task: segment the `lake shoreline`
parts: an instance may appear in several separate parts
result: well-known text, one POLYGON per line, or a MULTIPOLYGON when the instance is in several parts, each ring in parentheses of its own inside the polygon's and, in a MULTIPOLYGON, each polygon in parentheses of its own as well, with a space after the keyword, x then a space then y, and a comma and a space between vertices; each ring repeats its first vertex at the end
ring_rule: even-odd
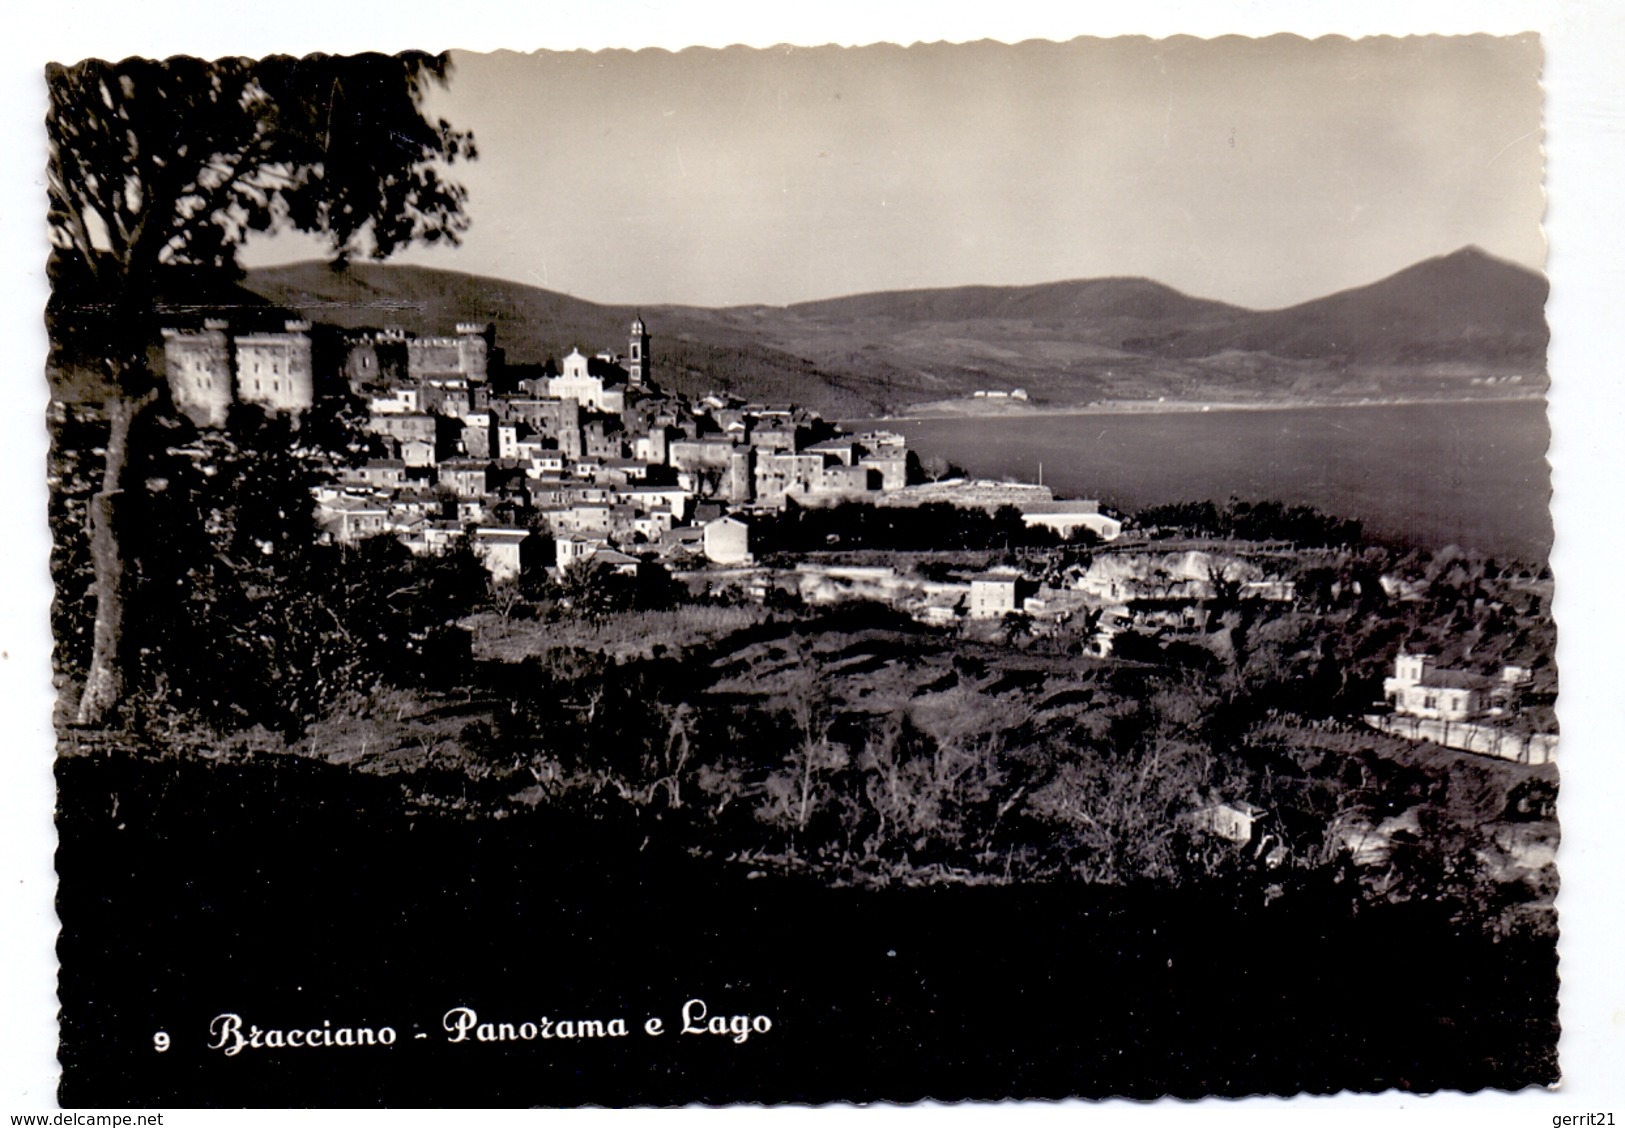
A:
POLYGON ((852 430, 891 429, 905 436, 910 451, 962 468, 969 477, 1045 484, 1059 497, 1091 498, 1127 514, 1158 505, 1200 500, 1274 500, 1360 521, 1374 536, 1434 550, 1452 544, 1506 559, 1545 560, 1551 550, 1549 426, 1544 397, 1357 404, 1345 401, 1326 406, 1253 405, 1249 409, 1157 410, 1044 410, 875 421, 849 426, 852 430))
POLYGON ((1011 420, 1074 416, 1169 415, 1226 412, 1249 412, 1455 405, 1473 406, 1546 401, 1544 391, 1504 396, 1452 397, 1390 397, 1360 400, 1228 401, 1108 401, 1075 406, 1039 405, 1018 401, 935 401, 907 409, 908 413, 842 421, 855 424, 924 422, 983 419, 1011 420))

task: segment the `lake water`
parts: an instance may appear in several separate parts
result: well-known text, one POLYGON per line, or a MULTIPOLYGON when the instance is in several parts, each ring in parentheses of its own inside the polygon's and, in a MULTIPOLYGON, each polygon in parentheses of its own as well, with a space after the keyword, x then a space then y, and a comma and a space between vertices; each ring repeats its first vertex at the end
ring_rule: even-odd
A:
POLYGON ((923 458, 940 454, 978 476, 1035 481, 1040 473, 1059 496, 1093 497, 1123 510, 1180 500, 1275 499, 1361 520, 1374 533, 1426 548, 1454 543, 1504 557, 1543 561, 1551 549, 1550 474, 1545 458, 1550 435, 1543 401, 1295 408, 1267 410, 923 420, 884 424, 904 434, 923 458))

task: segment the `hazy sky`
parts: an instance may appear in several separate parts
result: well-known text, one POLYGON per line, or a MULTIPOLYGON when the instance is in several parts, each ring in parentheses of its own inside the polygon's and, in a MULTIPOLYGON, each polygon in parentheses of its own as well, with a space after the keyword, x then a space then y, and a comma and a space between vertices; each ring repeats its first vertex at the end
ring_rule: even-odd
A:
MULTIPOLYGON (((1543 264, 1540 44, 1528 38, 1112 40, 845 48, 457 55, 453 81, 429 109, 476 134, 481 159, 456 171, 469 190, 473 227, 461 249, 412 250, 398 259, 520 280, 606 303, 780 304, 873 290, 1142 274, 1194 294, 1261 308, 1282 306, 1366 282, 1469 243, 1537 269, 1543 264)), ((304 256, 284 239, 247 256, 249 261, 304 256)))

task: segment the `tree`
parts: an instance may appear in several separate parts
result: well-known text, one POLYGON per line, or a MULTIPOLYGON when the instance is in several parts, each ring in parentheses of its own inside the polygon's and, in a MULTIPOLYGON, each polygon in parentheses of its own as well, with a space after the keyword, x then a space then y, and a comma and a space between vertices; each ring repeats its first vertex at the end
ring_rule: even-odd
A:
MULTIPOLYGON (((918 474, 919 479, 935 482, 953 478, 963 478, 967 476, 964 470, 941 455, 933 455, 917 460, 918 474)), ((908 456, 912 459, 916 457, 914 452, 910 451, 908 456)))
POLYGON ((1076 872, 1091 881, 1118 885, 1139 879, 1178 881, 1187 857, 1189 826, 1184 818, 1211 773, 1212 752, 1198 744, 1174 736, 1159 735, 1117 754, 1103 754, 1090 750, 1062 763, 1051 780, 1033 794, 1031 809, 1040 819, 1064 826, 1076 872))
POLYGON ((828 734, 833 709, 828 687, 811 646, 802 638, 795 646, 782 691, 790 745, 778 769, 770 772, 763 785, 764 803, 759 817, 790 831, 792 842, 798 845, 811 817, 830 799, 829 777, 847 765, 846 752, 832 743, 828 734))
POLYGON ((1012 646, 1016 645, 1018 640, 1030 639, 1033 633, 1031 619, 1026 614, 1015 611, 1010 611, 1005 614, 1001 623, 1001 629, 1006 645, 1012 646))
POLYGON ((81 723, 104 723, 123 698, 126 661, 122 639, 127 576, 120 537, 130 429, 159 396, 146 356, 156 333, 156 295, 177 272, 230 273, 237 249, 251 233, 289 228, 323 237, 339 266, 358 253, 381 259, 411 242, 455 241, 466 228, 465 189, 442 178, 439 165, 475 155, 471 135, 425 118, 422 99, 428 84, 448 80, 447 56, 413 53, 398 55, 275 57, 265 59, 88 61, 47 67, 48 198, 53 296, 49 313, 58 364, 67 353, 98 370, 106 389, 108 429, 100 488, 87 507, 96 607, 91 657, 77 717, 81 723))
POLYGON ((626 578, 617 574, 609 563, 589 556, 572 562, 560 571, 558 585, 561 600, 572 610, 593 625, 599 625, 606 621, 613 612, 623 607, 629 602, 626 596, 626 578))

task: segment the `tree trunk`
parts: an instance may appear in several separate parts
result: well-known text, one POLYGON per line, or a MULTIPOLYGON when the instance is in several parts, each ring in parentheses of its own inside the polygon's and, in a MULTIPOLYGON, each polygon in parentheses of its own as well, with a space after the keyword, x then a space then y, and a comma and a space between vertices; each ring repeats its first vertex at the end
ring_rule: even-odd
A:
POLYGON ((810 740, 803 745, 803 767, 800 791, 800 798, 797 822, 798 829, 805 830, 810 794, 813 760, 813 748, 810 740))
POLYGON ((133 400, 118 394, 108 403, 109 431, 101 489, 91 498, 88 507, 88 535, 94 573, 93 590, 96 602, 92 656, 77 711, 78 724, 94 726, 105 724, 123 701, 125 691, 124 632, 125 594, 125 568, 119 533, 120 510, 123 506, 123 480, 128 461, 128 439, 132 420, 149 400, 133 400))

